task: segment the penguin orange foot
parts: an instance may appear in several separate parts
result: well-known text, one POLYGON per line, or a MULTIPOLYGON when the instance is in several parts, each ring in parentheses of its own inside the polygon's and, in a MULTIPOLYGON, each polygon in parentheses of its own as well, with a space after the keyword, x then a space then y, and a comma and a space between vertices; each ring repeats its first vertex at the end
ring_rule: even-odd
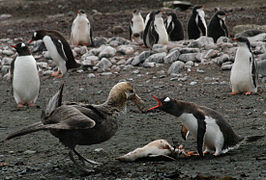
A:
POLYGON ((236 95, 238 93, 235 91, 230 93, 232 94, 230 95, 236 95))
POLYGON ((244 94, 246 95, 251 95, 253 93, 249 91, 244 94))
POLYGON ((51 74, 51 76, 56 77, 60 74, 61 71, 59 70, 57 71, 56 72, 51 74))
POLYGON ((23 103, 20 103, 16 106, 20 108, 23 107, 24 107, 23 103))

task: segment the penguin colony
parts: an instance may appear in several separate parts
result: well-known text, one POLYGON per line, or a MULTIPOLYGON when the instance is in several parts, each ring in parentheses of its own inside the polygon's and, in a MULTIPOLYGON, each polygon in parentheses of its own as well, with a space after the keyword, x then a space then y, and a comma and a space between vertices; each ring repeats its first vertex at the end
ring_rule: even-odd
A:
MULTIPOLYGON (((102 104, 98 105, 75 102, 62 102, 63 84, 59 90, 49 101, 41 117, 42 121, 28 126, 17 132, 8 135, 7 140, 30 133, 42 130, 48 130, 64 144, 70 150, 69 155, 72 161, 82 170, 88 172, 88 170, 77 162, 73 157, 73 152, 78 156, 82 163, 87 162, 98 164, 81 156, 75 149, 75 145, 89 145, 104 142, 113 136, 117 130, 118 124, 116 118, 120 111, 124 110, 127 101, 133 101, 142 112, 150 112, 157 108, 173 115, 182 122, 182 136, 185 140, 190 132, 195 137, 197 144, 197 151, 200 156, 204 156, 207 152, 214 151, 215 156, 225 153, 230 149, 237 147, 243 138, 237 135, 222 115, 212 109, 192 103, 173 99, 169 97, 161 98, 153 97, 158 101, 158 105, 147 110, 142 100, 136 93, 136 91, 129 82, 119 83, 112 88, 106 101, 102 104)), ((152 11, 146 15, 145 22, 139 10, 134 10, 129 27, 130 40, 143 44, 148 48, 152 48, 154 44, 168 44, 169 41, 176 41, 183 40, 185 37, 183 28, 175 13, 164 13, 163 11, 152 11), (162 17, 166 14, 166 19, 162 17)), ((10 74, 11 75, 13 95, 19 108, 25 105, 34 106, 39 94, 40 88, 40 80, 35 60, 31 54, 26 44, 20 43, 12 46, 16 49, 18 56, 12 61, 10 74)), ((256 63, 250 49, 250 44, 247 38, 240 37, 233 39, 238 43, 239 47, 236 54, 236 58, 231 72, 230 79, 232 90, 232 94, 242 93, 243 92, 247 95, 257 92, 257 76, 256 63)), ((42 40, 59 70, 51 75, 58 76, 62 78, 69 69, 81 67, 74 59, 70 46, 65 38, 58 31, 44 30, 39 30, 34 32, 30 43, 37 40, 42 40)), ((207 28, 205 19, 204 6, 197 6, 193 8, 191 16, 188 23, 188 39, 196 39, 202 36, 208 36, 213 38, 215 43, 220 36, 229 36, 225 22, 226 13, 220 10, 214 14, 207 28)), ((71 30, 70 43, 76 46, 81 45, 90 46, 94 46, 92 34, 92 26, 86 15, 85 11, 79 10, 77 16, 73 22, 71 30)), ((187 156, 192 155, 187 152, 187 156)))

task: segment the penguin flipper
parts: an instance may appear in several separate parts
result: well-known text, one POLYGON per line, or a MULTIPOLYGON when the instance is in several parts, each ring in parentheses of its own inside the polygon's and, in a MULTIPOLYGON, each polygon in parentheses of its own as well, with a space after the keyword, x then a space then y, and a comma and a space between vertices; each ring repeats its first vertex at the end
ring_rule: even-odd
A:
POLYGON ((250 56, 251 70, 252 78, 254 87, 256 88, 258 83, 258 77, 257 68, 257 64, 255 60, 254 59, 253 54, 251 58, 250 56))
POLYGON ((62 41, 60 39, 56 39, 52 37, 51 36, 52 41, 53 41, 60 56, 66 61, 69 60, 67 58, 64 50, 62 41))
POLYGON ((132 34, 132 30, 133 22, 131 20, 129 27, 129 39, 132 40, 132 36, 131 38, 132 34))
POLYGON ((94 47, 95 46, 94 43, 92 36, 92 26, 90 29, 90 34, 91 46, 94 47))
POLYGON ((198 125, 197 134, 197 150, 200 156, 203 157, 203 150, 202 152, 203 146, 203 141, 206 130, 206 122, 203 120, 205 120, 205 116, 202 112, 198 111, 194 113, 193 114, 197 120, 198 125))

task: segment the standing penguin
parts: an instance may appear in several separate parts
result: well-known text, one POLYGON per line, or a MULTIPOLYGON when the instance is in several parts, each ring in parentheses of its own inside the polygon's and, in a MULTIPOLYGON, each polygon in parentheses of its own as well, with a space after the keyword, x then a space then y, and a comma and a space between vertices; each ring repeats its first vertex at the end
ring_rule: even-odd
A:
POLYGON ((208 26, 208 36, 213 38, 215 43, 216 43, 217 39, 222 36, 228 37, 228 31, 225 23, 225 19, 227 15, 224 11, 217 11, 213 17, 212 17, 210 22, 208 26))
POLYGON ((17 45, 13 45, 11 46, 17 50, 18 56, 12 61, 11 66, 10 75, 12 82, 12 87, 13 95, 17 104, 18 104, 18 107, 22 107, 25 105, 31 106, 35 106, 35 103, 38 97, 40 89, 40 81, 36 62, 34 58, 31 54, 27 46, 23 43, 18 43, 17 45))
POLYGON ((240 37, 232 39, 237 42, 239 47, 238 48, 236 54, 234 63, 231 70, 230 81, 232 88, 232 94, 234 95, 238 93, 245 92, 246 95, 250 95, 252 92, 255 93, 257 92, 258 75, 257 70, 257 66, 250 48, 250 43, 248 39, 244 37, 240 37))
POLYGON ((162 17, 162 13, 161 11, 157 11, 154 16, 154 19, 150 26, 148 33, 149 38, 149 42, 150 48, 152 48, 154 44, 168 44, 168 35, 166 29, 164 25, 164 21, 162 17))
POLYGON ((176 14, 174 13, 168 13, 167 15, 167 19, 165 21, 165 25, 167 30, 168 36, 170 41, 176 41, 183 40, 184 38, 184 33, 183 28, 181 23, 177 18, 176 14))
POLYGON ((152 110, 157 108, 175 116, 182 121, 183 125, 182 130, 186 130, 184 137, 186 138, 189 132, 190 132, 197 141, 197 150, 200 156, 210 151, 211 149, 215 151, 214 155, 217 156, 239 146, 239 144, 244 138, 241 137, 235 134, 232 128, 220 114, 212 109, 203 106, 199 106, 193 103, 177 100, 172 99, 168 97, 160 99, 154 96, 153 96, 159 103, 158 105, 149 109, 152 110))
POLYGON ((193 8, 192 14, 189 20, 188 25, 188 38, 191 39, 196 39, 200 37, 201 36, 207 36, 207 27, 205 19, 205 12, 203 11, 204 7, 205 6, 197 6, 193 8))
POLYGON ((70 43, 76 46, 80 45, 89 46, 94 46, 92 36, 92 27, 90 22, 88 19, 86 14, 84 10, 79 10, 77 16, 74 20, 72 24, 71 30, 70 43))
POLYGON ((142 16, 139 10, 134 10, 132 14, 132 18, 131 20, 129 29, 130 33, 130 40, 134 41, 138 43, 142 43, 142 38, 145 26, 144 25, 144 21, 142 16))
POLYGON ((151 25, 154 19, 154 18, 156 11, 153 11, 149 13, 146 15, 144 26, 145 25, 143 36, 142 39, 143 37, 143 42, 145 46, 146 47, 148 47, 146 48, 150 47, 149 41, 149 37, 148 33, 151 25))
POLYGON ((67 71, 67 70, 72 68, 76 68, 80 66, 75 60, 71 49, 68 43, 65 39, 60 33, 56 31, 44 30, 40 30, 33 33, 32 39, 29 43, 33 42, 35 40, 43 40, 44 43, 51 57, 55 62, 58 67, 58 71, 52 74, 52 76, 58 76, 61 71, 62 74, 58 77, 62 78, 67 71))

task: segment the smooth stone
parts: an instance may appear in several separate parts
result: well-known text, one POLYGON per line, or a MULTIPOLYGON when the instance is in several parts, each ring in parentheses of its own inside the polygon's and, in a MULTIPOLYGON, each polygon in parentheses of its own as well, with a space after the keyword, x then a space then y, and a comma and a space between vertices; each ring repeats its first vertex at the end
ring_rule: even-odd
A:
POLYGON ((146 61, 143 63, 143 67, 147 68, 151 68, 155 67, 155 62, 150 62, 146 61))
POLYGON ((173 63, 172 64, 169 68, 167 72, 169 75, 173 74, 177 74, 181 72, 184 68, 185 64, 181 61, 176 61, 173 63))
POLYGON ((35 154, 36 152, 37 151, 27 150, 23 152, 25 153, 23 154, 35 154))
POLYGON ((123 67, 124 72, 125 71, 126 71, 133 68, 133 65, 129 64, 123 67))
POLYGON ((206 54, 205 57, 207 59, 215 58, 215 57, 219 56, 219 51, 214 49, 209 49, 206 54))
POLYGON ((221 66, 224 62, 229 61, 229 55, 227 54, 223 54, 222 56, 218 57, 217 62, 217 64, 221 66))
POLYGON ((95 37, 93 40, 94 46, 98 47, 102 45, 107 44, 107 39, 104 37, 95 37))
POLYGON ((135 57, 133 58, 135 59, 133 59, 131 64, 135 66, 136 66, 144 62, 151 54, 151 52, 149 51, 145 51, 143 52, 139 55, 135 57))
POLYGON ((89 78, 95 78, 96 77, 95 74, 91 73, 90 73, 86 76, 89 78))
POLYGON ((49 67, 47 62, 36 62, 37 66, 38 66, 42 68, 48 69, 49 67))
POLYGON ((0 16, 0 20, 5 20, 11 18, 13 16, 10 14, 1 14, 0 16))
POLYGON ((195 40, 191 42, 190 43, 188 46, 188 47, 193 48, 201 48, 207 46, 214 45, 214 41, 213 38, 204 36, 201 36, 201 37, 196 40, 195 40))
POLYGON ((186 54, 181 54, 178 59, 181 61, 185 62, 192 61, 194 62, 197 61, 196 55, 197 57, 198 53, 188 53, 186 54))
POLYGON ((260 60, 262 61, 257 61, 257 65, 258 73, 259 74, 263 77, 265 77, 266 75, 266 60, 260 60))
POLYGON ((166 57, 166 53, 164 52, 160 53, 157 53, 150 56, 144 61, 147 62, 153 62, 160 63, 164 63, 164 58, 166 57))
POLYGON ((177 61, 180 55, 180 54, 179 50, 176 50, 169 53, 169 54, 164 57, 164 63, 168 63, 169 64, 175 62, 173 61, 177 61))
POLYGON ((112 64, 108 59, 104 58, 102 58, 96 65, 96 67, 100 68, 97 70, 104 71, 105 71, 109 69, 112 65, 112 64))
POLYGON ((134 48, 132 46, 126 45, 122 45, 117 48, 117 52, 119 52, 124 55, 130 55, 134 53, 134 48))
POLYGON ((230 43, 233 41, 227 37, 223 36, 222 36, 218 38, 216 44, 219 45, 225 43, 230 43))
POLYGON ((4 57, 1 61, 2 64, 5 65, 10 65, 12 63, 13 59, 13 58, 8 57, 4 57))
POLYGON ((168 51, 167 45, 158 44, 154 44, 152 48, 152 51, 156 53, 163 53, 163 52, 167 53, 168 51))
POLYGON ((112 75, 112 72, 104 72, 99 75, 105 76, 109 76, 112 75))
POLYGON ((99 57, 101 58, 105 58, 103 57, 107 58, 115 56, 116 52, 116 49, 110 46, 107 46, 104 48, 103 49, 99 54, 99 57))
POLYGON ((191 83, 190 81, 190 85, 193 86, 197 84, 197 82, 196 81, 192 81, 191 83))
POLYGON ((4 55, 10 56, 14 54, 16 53, 11 50, 7 49, 3 50, 2 53, 4 55))
POLYGON ((200 50, 199 48, 183 48, 179 50, 181 54, 193 53, 197 53, 201 51, 200 50))
POLYGON ((230 62, 226 62, 222 64, 221 69, 224 70, 231 70, 233 64, 230 62))

